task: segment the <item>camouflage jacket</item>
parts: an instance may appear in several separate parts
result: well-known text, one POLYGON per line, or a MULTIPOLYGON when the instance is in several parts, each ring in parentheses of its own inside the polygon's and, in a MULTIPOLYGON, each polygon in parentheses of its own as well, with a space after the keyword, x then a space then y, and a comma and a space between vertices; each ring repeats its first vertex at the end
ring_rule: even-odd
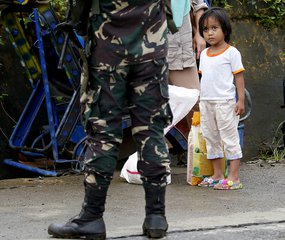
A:
POLYGON ((90 19, 89 26, 89 36, 92 41, 91 56, 89 60, 89 64, 94 67, 102 65, 106 66, 121 66, 139 63, 155 59, 166 57, 167 53, 167 27, 164 0, 100 0, 100 14, 93 15, 90 19))

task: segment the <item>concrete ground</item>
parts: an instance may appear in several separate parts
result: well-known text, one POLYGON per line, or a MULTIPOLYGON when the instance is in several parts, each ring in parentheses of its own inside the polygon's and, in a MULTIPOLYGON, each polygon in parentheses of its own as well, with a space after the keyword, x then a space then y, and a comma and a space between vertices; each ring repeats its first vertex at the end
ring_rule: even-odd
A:
MULTIPOLYGON (((200 239, 241 239, 245 240, 256 239, 285 239, 285 164, 279 164, 273 165, 256 163, 252 164, 241 163, 240 176, 245 189, 232 191, 221 191, 191 186, 186 183, 186 168, 173 168, 172 177, 172 183, 168 186, 166 207, 169 230, 166 239, 200 239)), ((70 175, 61 177, 39 178, 25 178, 4 180, 0 180, 0 239, 6 240, 25 239, 29 240, 40 239, 50 239, 47 233, 47 228, 50 223, 55 222, 62 223, 79 213, 83 197, 83 175, 70 175)), ((140 240, 145 239, 141 234, 141 227, 144 217, 144 202, 142 186, 127 183, 119 177, 119 172, 116 172, 114 179, 109 190, 104 218, 106 223, 108 239, 117 239, 140 240)))

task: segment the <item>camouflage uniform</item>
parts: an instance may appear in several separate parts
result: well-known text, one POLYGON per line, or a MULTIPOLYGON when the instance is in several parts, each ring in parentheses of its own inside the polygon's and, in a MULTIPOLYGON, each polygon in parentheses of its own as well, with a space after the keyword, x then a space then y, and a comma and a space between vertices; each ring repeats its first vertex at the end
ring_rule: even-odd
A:
POLYGON ((95 173, 97 184, 102 185, 109 185, 111 179, 116 166, 119 145, 122 141, 122 123, 123 110, 127 105, 132 121, 132 132, 139 154, 138 168, 144 180, 158 184, 164 184, 166 176, 169 172, 169 156, 167 147, 164 140, 163 131, 164 127, 170 123, 172 116, 168 101, 167 67, 165 59, 167 53, 166 36, 167 32, 163 1, 158 0, 152 1, 140 0, 141 6, 134 1, 123 0, 119 1, 101 0, 100 5, 101 14, 91 16, 89 31, 92 44, 89 60, 89 80, 86 90, 82 93, 81 102, 84 107, 83 121, 89 137, 88 142, 89 150, 85 162, 86 168, 95 173))
POLYGON ((166 178, 170 171, 170 162, 168 150, 165 142, 163 130, 171 121, 172 115, 168 102, 167 66, 166 62, 167 46, 166 36, 167 30, 163 0, 100 0, 100 14, 93 15, 90 20, 89 29, 89 36, 91 43, 91 54, 88 60, 88 82, 83 81, 81 100, 84 112, 82 120, 88 135, 87 148, 85 159, 85 196, 80 214, 65 224, 51 224, 48 228, 48 233, 56 237, 67 238, 74 238, 85 237, 89 239, 106 239, 106 233, 105 224, 103 218, 107 193, 116 165, 118 156, 118 148, 122 141, 122 119, 124 110, 127 105, 132 122, 132 134, 136 144, 139 155, 138 168, 142 176, 146 202, 145 209, 146 215, 143 225, 143 234, 153 238, 160 238, 165 236, 168 226, 165 215, 165 202, 166 178))

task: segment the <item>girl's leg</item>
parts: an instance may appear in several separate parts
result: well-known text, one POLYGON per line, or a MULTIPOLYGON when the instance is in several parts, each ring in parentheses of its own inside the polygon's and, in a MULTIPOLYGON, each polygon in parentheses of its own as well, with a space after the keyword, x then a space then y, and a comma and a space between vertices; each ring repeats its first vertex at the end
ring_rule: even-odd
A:
POLYGON ((238 171, 239 173, 240 160, 242 156, 242 152, 239 141, 238 127, 239 117, 235 114, 234 110, 236 101, 233 99, 220 104, 218 108, 219 114, 217 114, 217 121, 220 134, 222 140, 224 145, 224 150, 227 158, 230 162, 228 180, 232 180, 234 182, 239 182, 239 176, 238 171))
POLYGON ((233 159, 235 160, 230 160, 229 173, 229 174, 226 180, 220 181, 219 182, 219 183, 214 186, 214 189, 219 190, 234 190, 243 188, 243 186, 239 178, 239 171, 240 159, 233 159))
POLYGON ((230 166, 228 180, 230 180, 234 182, 240 182, 239 175, 239 169, 240 163, 240 159, 236 159, 234 160, 230 160, 230 166))
POLYGON ((214 159, 209 159, 205 161, 212 161, 213 171, 214 172, 212 176, 208 178, 209 177, 204 178, 202 182, 198 184, 198 186, 203 187, 212 187, 216 185, 219 181, 220 180, 224 179, 224 165, 223 163, 224 159, 222 158, 218 158, 214 159))
POLYGON ((218 131, 215 114, 215 107, 216 103, 214 102, 204 101, 200 101, 201 125, 201 131, 206 141, 207 154, 207 158, 212 161, 213 169, 214 173, 212 177, 215 180, 219 180, 224 178, 224 165, 223 161, 224 161, 223 157, 224 157, 222 142, 218 131))
POLYGON ((210 177, 214 180, 219 180, 224 178, 224 159, 222 158, 219 158, 215 159, 211 159, 214 173, 212 177, 210 177))

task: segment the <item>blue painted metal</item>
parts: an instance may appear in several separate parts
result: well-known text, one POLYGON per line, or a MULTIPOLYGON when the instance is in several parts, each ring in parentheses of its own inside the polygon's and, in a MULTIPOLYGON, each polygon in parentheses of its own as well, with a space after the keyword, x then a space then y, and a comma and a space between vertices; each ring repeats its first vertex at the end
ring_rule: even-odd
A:
POLYGON ((29 1, 25 0, 17 0, 16 2, 20 3, 21 4, 25 4, 29 1))
POLYGON ((36 34, 39 46, 39 55, 41 66, 42 74, 42 78, 44 86, 45 98, 46 105, 48 117, 49 129, 51 140, 53 156, 56 162, 59 158, 58 153, 58 149, 57 140, 55 134, 55 127, 53 109, 51 101, 51 97, 50 93, 48 77, 46 64, 45 59, 45 54, 44 50, 42 37, 41 32, 41 28, 39 18, 38 9, 35 8, 33 11, 35 19, 36 34))
MULTIPOLYGON (((73 89, 78 89, 80 84, 80 77, 81 69, 80 64, 78 60, 79 58, 78 54, 75 53, 72 48, 76 48, 78 46, 76 46, 71 42, 73 41, 69 41, 66 48, 64 62, 63 66, 67 75, 67 77, 73 89)), ((52 42, 58 56, 60 56, 63 49, 65 36, 64 32, 57 29, 57 27, 59 23, 57 20, 55 13, 52 8, 47 8, 49 9, 43 10, 40 12, 42 20, 46 25, 49 30, 49 35, 51 42, 52 42)), ((82 41, 82 37, 80 41, 78 37, 79 42, 82 41)))
MULTIPOLYGON (((48 84, 44 84, 43 80, 47 78, 47 74, 45 66, 44 66, 45 72, 42 76, 44 76, 37 83, 36 87, 33 91, 29 100, 10 138, 10 146, 15 149, 23 149, 27 152, 28 151, 44 152, 53 146, 50 142, 42 148, 34 148, 35 144, 42 139, 45 134, 43 133, 36 138, 32 144, 32 147, 28 147, 26 141, 29 134, 30 134, 31 128, 38 114, 44 99, 48 99, 49 107, 52 111, 49 111, 48 118, 49 119, 53 118, 53 128, 56 129, 56 139, 60 147, 64 147, 64 145, 68 140, 71 135, 74 128, 79 121, 80 110, 79 97, 80 67, 78 61, 71 47, 68 44, 68 48, 66 54, 67 63, 65 67, 66 74, 70 84, 75 89, 70 101, 65 107, 59 107, 52 101, 50 96, 46 96, 44 86, 48 87, 48 84), (58 111, 64 112, 62 119, 59 118, 58 111)), ((50 30, 40 29, 40 34, 37 35, 36 47, 40 49, 40 54, 44 51, 43 46, 40 46, 39 38, 44 34, 55 44, 54 47, 58 55, 63 47, 57 44, 57 39, 64 35, 60 32, 54 33, 55 28, 58 23, 53 12, 49 7, 48 9, 40 10, 44 13, 36 18, 33 13, 29 16, 35 23, 41 21, 45 28, 50 30)), ((40 55, 42 61, 42 65, 46 64, 46 59, 44 56, 40 55)), ((45 131, 50 133, 50 128, 45 131)), ((52 59, 56 61, 56 56, 52 59)), ((64 79, 58 79, 58 81, 62 81, 64 79)))
POLYGON ((74 129, 79 122, 80 114, 80 100, 79 102, 80 94, 80 89, 78 88, 74 93, 66 109, 59 126, 56 133, 58 141, 58 146, 63 147, 65 143, 69 140, 72 134, 74 129))
POLYGON ((188 145, 187 139, 185 137, 181 132, 180 130, 175 127, 173 127, 167 132, 166 137, 173 146, 173 148, 174 152, 179 153, 183 153, 181 152, 187 151, 188 145))
POLYGON ((125 115, 123 118, 122 123, 122 129, 124 129, 130 127, 131 127, 132 123, 131 124, 131 119, 129 115, 125 115))
POLYGON ((39 113, 40 107, 45 97, 44 93, 43 82, 42 81, 38 81, 35 88, 33 90, 31 96, 28 101, 15 127, 10 138, 9 143, 12 148, 17 149, 24 145, 26 139, 31 129, 33 123, 38 113, 39 113))
POLYGON ((239 136, 240 140, 240 145, 242 149, 244 146, 244 129, 245 125, 243 124, 239 124, 238 129, 239 136))
POLYGON ((28 165, 17 162, 11 159, 4 159, 4 163, 10 166, 22 169, 41 175, 45 176, 49 176, 53 177, 58 175, 59 174, 55 171, 51 171, 45 170, 35 167, 28 166, 28 165))
POLYGON ((74 31, 75 34, 82 48, 84 48, 85 44, 83 38, 81 36, 76 33, 76 31, 74 31))
POLYGON ((79 141, 85 137, 86 137, 86 134, 82 125, 76 125, 74 129, 70 138, 70 141, 74 143, 78 143, 79 141))
MULTIPOLYGON (((56 163, 74 163, 78 166, 78 160, 74 159, 66 159, 64 154, 66 146, 75 141, 78 141, 86 135, 79 121, 80 113, 80 105, 79 101, 80 95, 80 79, 81 67, 79 62, 80 56, 77 48, 84 45, 83 38, 76 36, 80 44, 69 41, 66 46, 66 50, 64 53, 64 76, 57 76, 52 73, 58 69, 53 69, 50 61, 57 61, 63 49, 64 37, 65 33, 56 27, 59 23, 53 9, 47 5, 33 9, 30 18, 35 25, 36 33, 36 41, 33 45, 39 49, 35 64, 40 65, 42 71, 39 79, 35 79, 34 89, 18 121, 9 141, 10 146, 26 157, 31 159, 50 158, 56 163), (49 85, 50 83, 49 76, 53 77, 57 81, 66 85, 66 87, 73 90, 70 100, 66 103, 57 105, 56 100, 52 98, 49 85), (45 99, 45 108, 47 115, 47 119, 41 117, 44 101, 45 99), (40 121, 43 125, 35 129, 34 123, 40 121), (30 134, 36 134, 41 128, 43 129, 39 135, 35 137, 30 134), (46 119, 48 122, 48 126, 45 125, 46 119), (44 41, 49 44, 44 45, 44 41), (48 63, 49 71, 47 68, 48 63), (31 144, 29 143, 34 139, 31 144)), ((17 34, 17 38, 22 37, 24 44, 28 43, 21 24, 14 27, 11 24, 11 33, 17 34)), ((17 40, 14 45, 16 51, 21 59, 25 59, 24 50, 18 51, 18 47, 23 44, 17 40)), ((15 163, 14 165, 7 160, 6 163, 21 168, 25 168, 25 163, 15 163)), ((38 171, 45 175, 47 174, 43 171, 38 171)), ((17 17, 13 20, 18 21, 17 17)), ((54 164, 54 167, 59 165, 54 164)), ((24 64, 23 67, 28 66, 24 64)), ((72 150, 68 149, 67 152, 72 150)), ((32 169, 27 167, 26 169, 32 169)))

